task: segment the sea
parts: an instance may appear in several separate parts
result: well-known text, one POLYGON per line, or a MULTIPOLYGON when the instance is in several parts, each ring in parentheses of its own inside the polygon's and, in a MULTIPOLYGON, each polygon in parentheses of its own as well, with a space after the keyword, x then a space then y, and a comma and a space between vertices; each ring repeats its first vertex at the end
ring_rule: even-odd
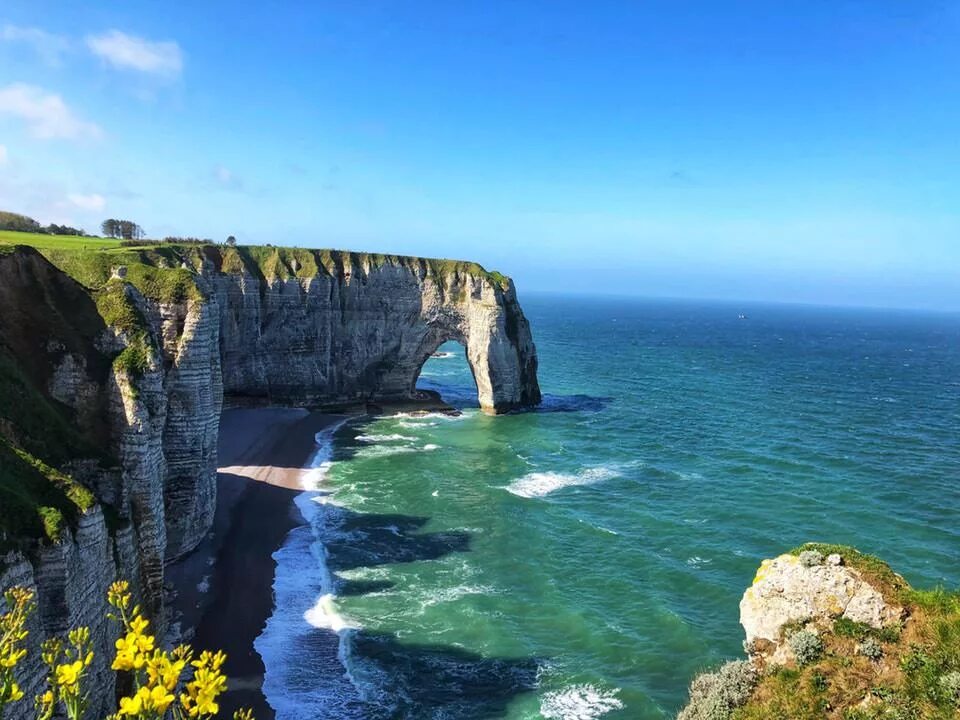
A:
POLYGON ((437 391, 462 414, 403 414, 346 421, 321 434, 297 503, 309 524, 294 530, 276 555, 275 611, 255 645, 266 664, 264 691, 280 720, 349 719, 651 720, 674 717, 695 674, 743 654, 737 604, 761 561, 809 540, 848 544, 881 557, 917 587, 960 586, 960 314, 716 302, 528 295, 520 297, 538 347, 543 404, 535 411, 490 418, 477 408, 475 386, 461 346, 448 342, 423 368, 418 386, 437 391))

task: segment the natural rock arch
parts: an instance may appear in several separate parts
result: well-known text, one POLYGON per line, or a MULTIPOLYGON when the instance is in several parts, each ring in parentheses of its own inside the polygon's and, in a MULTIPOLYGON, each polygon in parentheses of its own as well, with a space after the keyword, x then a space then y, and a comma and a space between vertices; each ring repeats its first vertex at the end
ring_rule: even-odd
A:
POLYGON ((411 399, 423 364, 443 341, 455 340, 463 345, 475 380, 480 407, 486 412, 499 413, 540 403, 536 352, 528 323, 518 303, 512 282, 507 278, 456 268, 441 273, 423 259, 393 258, 378 265, 340 255, 335 269, 306 278, 263 280, 246 273, 213 275, 221 310, 221 347, 225 392, 266 397, 289 403, 326 405, 362 401, 411 399))

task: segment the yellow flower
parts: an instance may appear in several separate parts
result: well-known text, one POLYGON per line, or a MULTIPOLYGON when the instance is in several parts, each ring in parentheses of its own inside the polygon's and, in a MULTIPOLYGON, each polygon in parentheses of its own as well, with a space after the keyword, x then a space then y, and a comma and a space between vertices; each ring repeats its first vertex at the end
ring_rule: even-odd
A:
POLYGON ((141 715, 142 709, 142 698, 139 692, 132 697, 122 697, 120 701, 119 715, 136 716, 141 715))
POLYGON ((175 688, 186 663, 183 659, 171 661, 170 657, 164 653, 157 651, 152 658, 147 660, 147 672, 150 685, 160 685, 171 691, 175 688))
POLYGON ((117 581, 111 585, 108 591, 108 600, 109 604, 120 609, 126 609, 129 604, 131 597, 129 590, 129 583, 126 581, 117 581))
MULTIPOLYGON (((115 646, 117 651, 116 656, 111 666, 112 670, 132 670, 142 668, 145 662, 145 657, 141 654, 140 649, 141 645, 140 640, 134 633, 128 633, 125 637, 116 639, 115 646)), ((153 638, 150 638, 150 644, 152 648, 153 638)))
POLYGON ((130 624, 131 630, 138 635, 142 635, 144 630, 146 629, 150 622, 141 616, 137 616, 133 618, 130 624))
MULTIPOLYGON (((170 704, 175 700, 174 695, 168 692, 166 688, 158 685, 149 690, 149 707, 161 715, 165 713, 170 704)), ((147 688, 142 688, 140 692, 143 692, 147 688)))
POLYGON ((84 665, 82 661, 79 660, 73 663, 59 665, 56 669, 56 676, 57 684, 66 688, 71 688, 77 684, 84 665))
POLYGON ((12 668, 25 656, 27 651, 25 649, 17 650, 12 649, 6 656, 0 657, 0 667, 8 668, 12 668))
POLYGON ((251 708, 242 708, 235 711, 233 716, 233 720, 254 720, 253 712, 251 708))
POLYGON ((12 682, 10 686, 10 697, 9 701, 14 702, 19 701, 23 696, 23 692, 18 686, 16 682, 12 682))

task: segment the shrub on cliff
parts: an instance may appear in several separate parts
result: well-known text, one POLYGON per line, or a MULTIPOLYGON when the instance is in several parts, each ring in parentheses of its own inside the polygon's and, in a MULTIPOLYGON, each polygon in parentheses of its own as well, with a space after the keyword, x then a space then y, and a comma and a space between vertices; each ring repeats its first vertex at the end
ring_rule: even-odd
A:
POLYGON ((814 632, 807 630, 800 630, 789 637, 788 643, 796 658, 797 663, 801 666, 809 664, 817 660, 822 655, 824 647, 822 639, 814 632))
POLYGON ((679 714, 677 720, 728 720, 735 709, 746 703, 759 678, 752 664, 747 661, 730 661, 714 672, 698 675, 690 685, 690 699, 688 704, 679 714))
MULTIPOLYGON (((109 588, 108 601, 115 611, 107 616, 119 623, 121 631, 111 669, 128 677, 131 695, 120 698, 117 711, 108 720, 162 720, 167 717, 176 720, 212 720, 219 711, 218 697, 228 688, 222 669, 226 656, 221 652, 204 651, 197 658, 189 645, 181 645, 169 651, 158 648, 154 636, 147 633, 149 621, 144 618, 138 606, 130 607, 131 596, 127 582, 116 582, 109 588)), ((95 657, 89 629, 81 627, 72 630, 63 638, 50 638, 41 643, 41 657, 47 669, 46 690, 34 698, 36 720, 50 720, 55 716, 75 720, 83 719, 89 703, 89 693, 84 685, 95 657)), ((26 657, 27 618, 35 609, 32 593, 24 588, 12 588, 3 596, 9 610, 0 617, 0 720, 8 706, 23 700, 24 694, 15 677, 16 666, 26 657)), ((234 720, 253 720, 251 710, 241 710, 234 713, 234 720)))

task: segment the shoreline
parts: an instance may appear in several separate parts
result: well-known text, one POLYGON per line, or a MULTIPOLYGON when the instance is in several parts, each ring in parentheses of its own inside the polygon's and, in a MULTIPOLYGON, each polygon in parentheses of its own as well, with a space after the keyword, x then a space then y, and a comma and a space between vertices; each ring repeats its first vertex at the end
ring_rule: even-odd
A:
POLYGON ((273 554, 280 548, 291 530, 306 523, 293 500, 304 491, 300 479, 316 449, 315 435, 343 420, 344 416, 287 408, 226 409, 221 416, 219 443, 218 496, 213 528, 197 549, 166 567, 167 611, 171 621, 170 636, 175 641, 191 642, 196 651, 221 649, 229 656, 224 667, 231 689, 221 697, 221 711, 228 718, 236 708, 251 707, 259 720, 275 717, 262 692, 265 665, 253 646, 274 609, 273 586, 276 568, 273 554))

